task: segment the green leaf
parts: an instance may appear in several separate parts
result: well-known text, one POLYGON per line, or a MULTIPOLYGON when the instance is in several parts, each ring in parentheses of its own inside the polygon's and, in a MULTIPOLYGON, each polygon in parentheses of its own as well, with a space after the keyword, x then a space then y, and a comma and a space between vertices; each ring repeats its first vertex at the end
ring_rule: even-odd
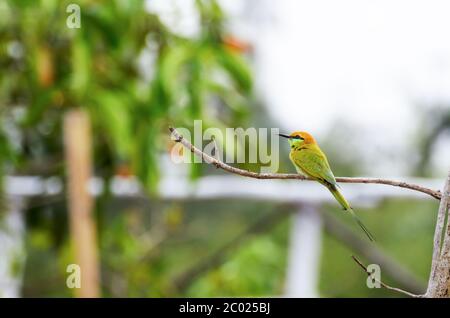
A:
POLYGON ((72 46, 72 72, 71 85, 74 92, 80 97, 84 97, 88 91, 88 87, 92 71, 91 53, 87 43, 80 36, 76 42, 72 46))
POLYGON ((250 93, 253 85, 252 80, 251 71, 243 58, 239 54, 235 53, 230 50, 223 47, 223 48, 217 50, 218 60, 220 64, 229 74, 231 78, 235 83, 240 90, 245 93, 250 93))
POLYGON ((160 75, 159 79, 165 94, 170 97, 176 94, 178 86, 181 80, 180 75, 181 75, 182 67, 189 59, 193 53, 193 49, 186 45, 176 45, 178 46, 170 47, 162 57, 160 69, 160 75))
POLYGON ((137 146, 133 158, 133 167, 138 177, 149 193, 156 193, 157 183, 159 180, 159 170, 158 159, 159 153, 156 145, 156 141, 158 137, 158 130, 157 125, 146 120, 140 124, 137 130, 135 140, 137 146))
POLYGON ((132 114, 127 97, 119 93, 113 93, 106 91, 97 92, 95 97, 96 103, 96 107, 92 109, 97 124, 102 128, 110 143, 111 148, 119 155, 121 159, 129 158, 133 141, 131 127, 131 119, 130 117, 132 114))

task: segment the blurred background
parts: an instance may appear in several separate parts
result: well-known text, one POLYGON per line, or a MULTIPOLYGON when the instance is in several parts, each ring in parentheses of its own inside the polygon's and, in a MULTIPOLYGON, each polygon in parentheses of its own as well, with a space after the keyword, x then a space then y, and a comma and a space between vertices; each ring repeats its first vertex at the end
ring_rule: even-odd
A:
MULTIPOLYGON (((450 166, 450 43, 448 39, 450 3, 443 0, 388 1, 348 0, 341 1, 255 0, 184 0, 112 1, 0 0, 0 174, 2 179, 0 221, 0 297, 198 297, 261 296, 338 297, 400 297, 387 290, 367 288, 365 275, 349 257, 357 254, 364 263, 380 264, 383 281, 416 292, 424 292, 431 262, 432 240, 438 201, 425 195, 381 185, 341 185, 345 194, 378 241, 371 245, 321 186, 299 181, 252 180, 228 175, 206 164, 173 164, 168 155, 174 144, 168 133, 168 126, 192 128, 194 120, 201 119, 204 127, 280 128, 282 132, 305 129, 313 134, 327 154, 336 176, 366 176, 410 180, 436 190, 442 187, 450 166), (69 263, 81 265, 81 289, 67 287, 69 263), (72 2, 80 6, 80 28, 69 28, 66 23, 73 11, 65 11, 72 2)), ((280 141, 280 172, 295 172, 288 159, 289 146, 280 141)), ((258 171, 262 164, 237 164, 242 168, 258 171)))

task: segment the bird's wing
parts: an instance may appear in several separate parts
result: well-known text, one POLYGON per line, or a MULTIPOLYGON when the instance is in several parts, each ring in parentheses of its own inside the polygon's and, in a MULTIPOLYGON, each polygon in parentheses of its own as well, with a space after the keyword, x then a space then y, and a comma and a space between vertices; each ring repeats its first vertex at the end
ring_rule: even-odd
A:
POLYGON ((305 173, 309 175, 313 178, 336 186, 337 184, 335 178, 327 160, 326 156, 318 149, 313 149, 307 148, 301 150, 292 158, 295 164, 299 166, 305 173))

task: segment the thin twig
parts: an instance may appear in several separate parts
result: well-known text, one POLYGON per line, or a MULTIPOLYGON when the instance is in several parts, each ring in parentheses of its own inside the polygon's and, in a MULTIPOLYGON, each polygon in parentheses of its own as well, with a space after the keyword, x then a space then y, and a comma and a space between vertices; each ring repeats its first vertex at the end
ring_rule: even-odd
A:
MULTIPOLYGON (((181 135, 180 135, 176 129, 169 127, 169 129, 175 141, 179 142, 192 152, 207 162, 213 164, 217 167, 234 174, 259 179, 286 179, 309 180, 313 180, 298 174, 289 174, 267 173, 258 173, 240 169, 229 165, 203 152, 194 146, 186 139, 181 135)), ((441 195, 440 191, 436 191, 428 188, 417 185, 404 182, 377 178, 361 178, 337 177, 335 181, 342 183, 356 183, 377 184, 381 184, 394 186, 408 189, 424 193, 429 195, 436 199, 441 200, 441 195)))
MULTIPOLYGON (((375 279, 376 281, 380 283, 380 285, 389 290, 395 291, 414 298, 422 298, 425 296, 423 295, 419 295, 411 293, 402 289, 390 286, 384 283, 380 280, 375 279)), ((371 274, 367 269, 356 257, 352 255, 352 259, 366 272, 369 277, 371 274)))
POLYGON ((365 258, 368 262, 379 265, 383 270, 383 276, 392 278, 396 284, 414 293, 419 294, 423 293, 427 289, 425 282, 418 278, 418 277, 402 264, 397 261, 384 251, 375 245, 355 234, 350 227, 332 213, 328 213, 320 211, 322 218, 325 231, 335 239, 356 254, 365 258))

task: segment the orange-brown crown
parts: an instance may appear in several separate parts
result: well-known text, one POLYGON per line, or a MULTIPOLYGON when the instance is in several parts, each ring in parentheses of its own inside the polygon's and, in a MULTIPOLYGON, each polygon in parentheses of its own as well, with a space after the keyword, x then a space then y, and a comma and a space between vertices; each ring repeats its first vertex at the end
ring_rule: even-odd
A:
POLYGON ((294 138, 297 137, 297 138, 299 137, 304 140, 304 143, 309 144, 315 144, 316 142, 313 136, 306 132, 302 131, 296 131, 292 133, 291 132, 290 137, 294 138))

